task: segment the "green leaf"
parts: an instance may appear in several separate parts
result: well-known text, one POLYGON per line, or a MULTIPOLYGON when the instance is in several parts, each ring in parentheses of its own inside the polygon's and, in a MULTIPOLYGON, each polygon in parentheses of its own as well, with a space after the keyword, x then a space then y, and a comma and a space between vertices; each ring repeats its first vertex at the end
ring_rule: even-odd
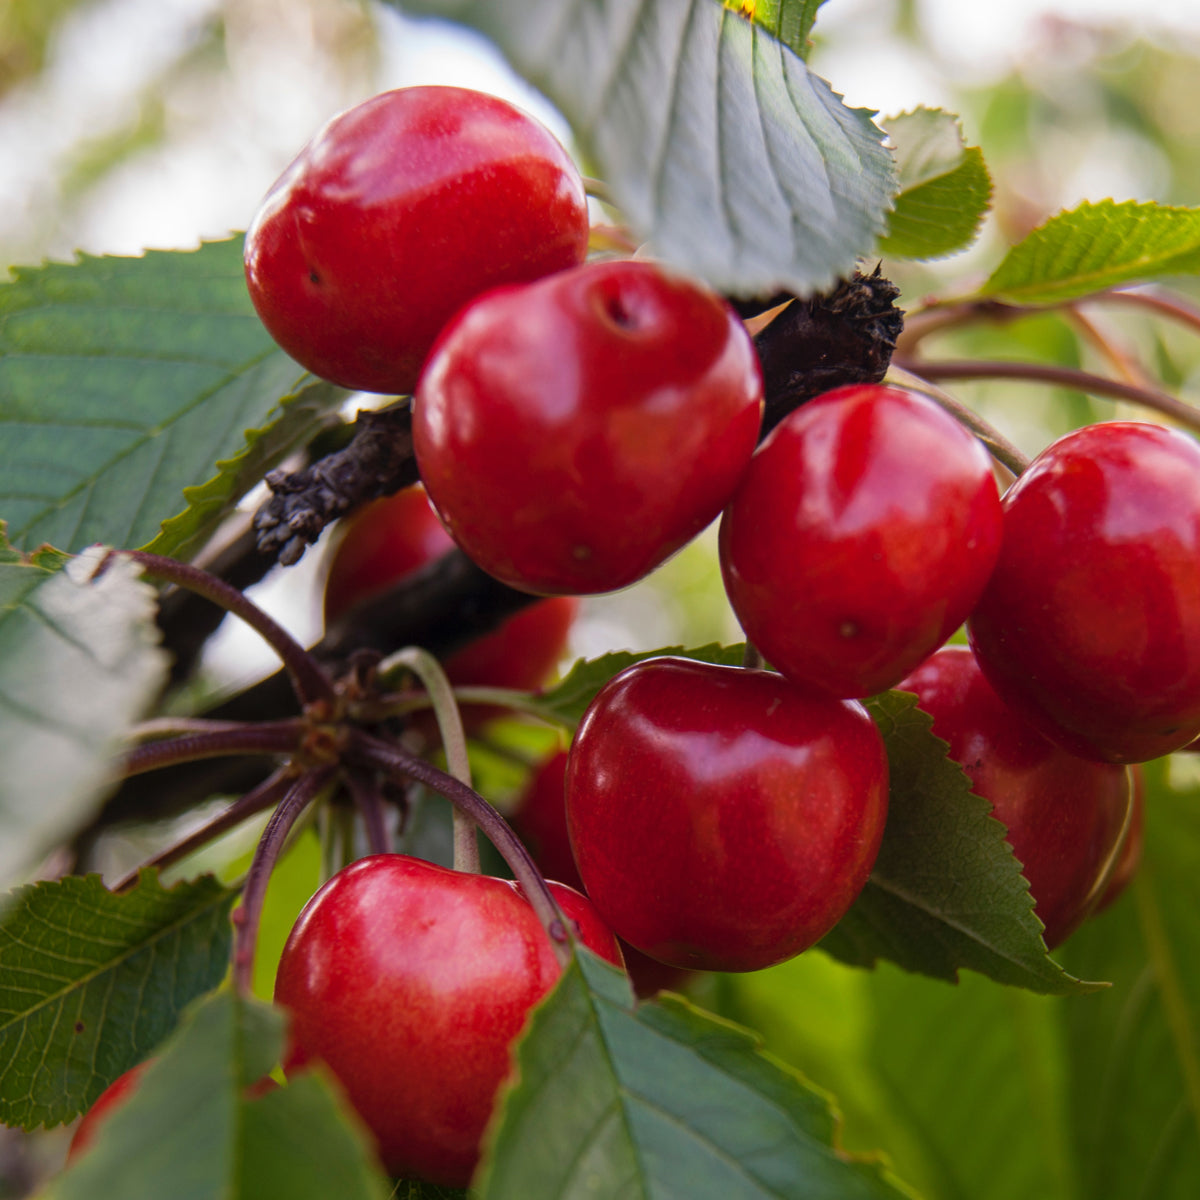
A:
POLYGON ((194 252, 149 252, 140 258, 82 257, 75 263, 18 269, 13 280, 0 285, 0 512, 16 545, 28 549, 43 541, 72 551, 96 542, 132 548, 151 542, 164 554, 197 544, 240 494, 314 428, 317 412, 336 406, 345 394, 322 383, 295 392, 304 370, 277 349, 254 312, 244 284, 240 238, 207 244, 194 252), (161 520, 187 510, 181 524, 159 537, 161 520), (194 497, 195 511, 184 502, 183 491, 207 483, 194 497), (214 480, 212 464, 228 460, 214 480), (245 430, 255 430, 247 450, 245 430))
POLYGON ((29 1128, 66 1122, 90 1106, 105 1087, 127 1069, 146 1057, 174 1028, 185 1005, 220 982, 227 968, 230 944, 229 910, 235 895, 209 876, 165 890, 148 871, 128 894, 112 895, 96 875, 31 885, 10 895, 0 928, 0 1121, 29 1128))
POLYGON ((1103 289, 1163 276, 1196 273, 1200 268, 1200 209, 1169 207, 1156 204, 1106 201, 1087 203, 1050 219, 1011 249, 979 294, 1018 304, 1054 304, 1085 296, 1103 289))
POLYGON ((277 1061, 282 1044, 282 1014, 222 992, 205 998, 147 1071, 139 1087, 102 1127, 93 1146, 43 1191, 44 1200, 94 1200, 98 1197, 119 1197, 123 1200, 336 1200, 384 1200, 390 1189, 373 1161, 357 1121, 346 1115, 320 1075, 313 1073, 257 1099, 245 1099, 243 1088, 261 1077, 267 1065, 277 1061))
POLYGON ((894 189, 894 166, 868 111, 848 108, 824 81, 809 73, 800 57, 766 30, 714 0, 591 0, 567 6, 555 0, 391 0, 397 7, 465 22, 493 38, 518 71, 547 94, 569 120, 586 156, 596 162, 627 222, 661 257, 728 293, 765 296, 785 288, 803 294, 825 289, 850 272, 882 232, 894 189))
POLYGON ((635 1007, 627 979, 586 951, 580 951, 550 996, 536 1011, 518 1049, 518 1081, 505 1096, 491 1132, 477 1187, 484 1200, 550 1200, 583 1195, 624 1199, 671 1195, 696 1200, 773 1197, 897 1200, 910 1194, 877 1163, 852 1160, 837 1147, 837 1123, 826 1098, 762 1051, 753 1035, 671 996, 635 1007))
POLYGON ((990 204, 992 185, 980 148, 965 146, 958 118, 941 110, 922 108, 888 119, 883 126, 895 145, 901 190, 888 223, 888 232, 877 245, 880 253, 894 257, 916 259, 937 258, 963 249, 974 240, 990 204))
POLYGON ((744 645, 723 646, 713 643, 696 649, 669 647, 643 652, 618 651, 590 660, 578 659, 561 681, 550 690, 537 698, 536 708, 539 713, 570 727, 577 725, 596 694, 612 677, 635 663, 658 657, 671 656, 724 665, 741 665, 745 650, 744 645))
POLYGON ((885 739, 891 775, 888 818, 880 853, 866 889, 820 946, 847 963, 868 967, 883 957, 911 970, 954 982, 964 966, 1000 982, 1047 994, 1064 995, 1102 987, 1074 979, 1047 955, 1026 881, 988 801, 972 794, 967 776, 947 755, 947 744, 930 733, 932 722, 909 693, 889 692, 865 702, 885 739))
POLYGON ((1018 1196, 1062 1200, 1095 1200, 1071 1187, 1066 1112, 1065 1058, 1061 1038, 1065 1004, 1083 1009, 1098 1002, 1096 994, 1065 1000, 1002 987, 968 972, 955 987, 884 964, 871 973, 848 968, 820 954, 807 953, 767 971, 720 978, 721 1014, 760 1030, 768 1049, 835 1094, 845 1115, 844 1140, 848 1149, 879 1148, 893 1162, 895 1171, 928 1200, 1013 1200, 1018 1196))
POLYGON ((809 38, 819 9, 826 0, 723 0, 725 7, 739 13, 762 27, 802 58, 807 58, 810 48, 809 38))
POLYGON ((1184 754, 1144 765, 1147 786, 1143 864, 1128 891, 1109 910, 1084 925, 1062 948, 1068 967, 1113 979, 1113 989, 1088 1003, 1073 1001, 1063 1025, 1071 1072, 1070 1113, 1080 1196, 1092 1200, 1124 1200, 1128 1197, 1152 1197, 1156 1200, 1192 1200, 1200 1174, 1200 911, 1200 772, 1193 756, 1184 754))
POLYGON ((43 553, 34 561, 0 561, 0 790, 0 879, 7 883, 78 828, 112 786, 111 763, 126 730, 154 700, 166 678, 167 664, 154 623, 155 593, 126 561, 114 560, 99 579, 90 578, 104 552, 93 549, 59 570, 48 570, 45 564, 64 561, 43 553))

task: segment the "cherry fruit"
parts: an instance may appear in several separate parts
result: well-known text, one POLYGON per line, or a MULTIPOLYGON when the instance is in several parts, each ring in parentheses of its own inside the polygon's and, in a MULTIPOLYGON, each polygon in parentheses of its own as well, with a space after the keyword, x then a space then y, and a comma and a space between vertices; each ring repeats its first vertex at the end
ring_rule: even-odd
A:
POLYGON ((969 776, 975 793, 992 803, 994 815, 1007 827, 1008 839, 1027 879, 1048 948, 1059 945, 1080 924, 1099 901, 1120 849, 1131 798, 1129 776, 1124 767, 1080 759, 1050 742, 994 692, 967 646, 943 647, 905 679, 899 688, 917 694, 920 707, 933 718, 933 733, 949 743, 949 754, 969 776))
POLYGON ((581 262, 587 253, 588 215, 582 179, 566 151, 541 124, 502 99, 461 88, 428 86, 387 91, 333 118, 302 151, 271 188, 245 237, 245 270, 251 298, 265 326, 282 348, 309 370, 344 387, 384 393, 411 393, 429 349, 442 327, 464 303, 494 285, 528 281, 581 262))
MULTIPOLYGON (((527 847, 543 875, 585 892, 570 845, 565 806, 565 782, 568 754, 559 750, 536 767, 509 818, 510 823, 527 847)), ((640 997, 651 997, 661 990, 681 989, 692 977, 691 972, 661 963, 625 942, 620 942, 626 969, 635 992, 640 997)))
POLYGON ((1145 422, 1109 422, 1074 430, 1042 451, 1004 499, 1004 544, 994 576, 968 624, 969 638, 984 672, 999 694, 1046 735, 1075 754, 1112 762, 1143 762, 1184 746, 1200 734, 1200 446, 1187 435, 1145 422))
POLYGON ((806 695, 776 673, 727 667, 665 657, 634 664, 608 682, 588 708, 570 750, 566 781, 568 826, 574 855, 589 896, 616 934, 654 958, 678 967, 732 971, 755 970, 792 957, 817 941, 841 918, 867 881, 880 844, 887 809, 888 767, 881 736, 861 704, 806 695))
POLYGON ((722 570, 729 599, 746 633, 773 666, 799 686, 833 697, 863 697, 888 689, 947 639, 968 615, 984 589, 999 552, 1002 512, 988 457, 974 437, 933 402, 917 394, 886 386, 856 385, 825 393, 788 415, 764 442, 723 517, 719 536, 722 570))
POLYGON ((142 1077, 152 1060, 145 1060, 121 1074, 103 1091, 81 1119, 73 1134, 67 1150, 66 1160, 69 1165, 94 1142, 100 1130, 115 1110, 120 1107, 140 1086, 142 1077))
POLYGON ((521 287, 497 289, 465 308, 445 330, 429 359, 414 400, 413 438, 417 462, 432 501, 458 545, 483 569, 513 587, 544 595, 610 592, 635 582, 685 544, 722 510, 751 457, 761 422, 762 381, 752 342, 731 308, 716 294, 649 261, 591 263, 521 287))
MULTIPOLYGON (((549 940, 517 884, 491 877, 463 874, 403 855, 377 855, 358 860, 335 875, 308 902, 285 944, 275 985, 275 1002, 291 1012, 290 1045, 285 1067, 290 1073, 314 1057, 323 1060, 342 1083, 352 1104, 376 1138, 383 1163, 393 1174, 412 1175, 449 1187, 466 1187, 478 1159, 481 1139, 498 1088, 510 1070, 510 1049, 534 1005, 555 983, 560 971, 549 940)), ((619 965, 620 950, 586 898, 561 884, 550 884, 556 900, 586 946, 619 965)))
MULTIPOLYGON (((333 624, 360 601, 367 600, 410 576, 455 547, 419 485, 370 503, 349 520, 331 558, 325 586, 324 607, 326 626, 333 624)), ((561 597, 543 600, 509 617, 496 631, 471 643, 448 658, 444 666, 451 683, 460 686, 480 686, 532 690, 543 684, 562 658, 579 603, 576 598, 561 597)), ((463 716, 481 718, 501 711, 488 706, 469 706, 463 716)))

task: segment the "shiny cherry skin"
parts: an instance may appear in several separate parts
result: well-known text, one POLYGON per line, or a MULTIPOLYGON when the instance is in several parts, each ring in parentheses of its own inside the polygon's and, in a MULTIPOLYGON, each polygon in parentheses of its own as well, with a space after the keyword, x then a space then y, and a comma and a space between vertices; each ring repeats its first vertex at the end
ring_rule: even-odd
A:
POLYGON ((983 591, 999 552, 1002 513, 989 459, 977 440, 935 403, 918 394, 891 387, 860 384, 825 393, 791 413, 764 442, 721 521, 720 552, 726 592, 744 630, 769 662, 797 685, 832 697, 863 697, 888 689, 945 641, 964 620, 983 591))
POLYGON ((844 915, 867 881, 878 851, 887 810, 888 768, 881 736, 861 704, 807 695, 778 674, 664 657, 632 665, 605 685, 588 708, 570 750, 567 774, 567 819, 574 855, 588 894, 615 933, 657 960, 679 967, 728 971, 751 971, 791 958, 817 941, 844 915))
MULTIPOLYGON (((491 877, 463 874, 399 854, 362 858, 336 874, 307 903, 284 948, 276 981, 275 1001, 292 1014, 285 1070, 292 1072, 314 1058, 322 1059, 344 1086, 349 1099, 374 1136, 388 1171, 451 1187, 466 1187, 478 1160, 480 1142, 497 1090, 510 1071, 510 1049, 533 1007, 552 987, 560 972, 548 938, 517 884, 491 877)), ((619 965, 621 956, 614 940, 585 898, 562 884, 551 884, 556 899, 586 946, 619 965)))
POLYGON ((592 263, 523 286, 495 290, 461 311, 439 339, 419 384, 414 403, 413 438, 420 473, 432 501, 457 544, 483 569, 513 587, 540 594, 585 594, 615 591, 640 579, 696 535, 720 512, 744 471, 757 441, 762 405, 762 376, 750 337, 728 305, 708 289, 647 260, 592 263))
POLYGON ((435 336, 463 303, 495 285, 528 281, 582 262, 587 251, 588 213, 581 176, 566 151, 543 125, 504 100, 462 88, 423 86, 385 92, 332 119, 301 152, 270 189, 245 238, 245 270, 251 298, 269 332, 284 350, 310 371, 344 387, 382 393, 410 394, 435 336))
POLYGON ((1076 754, 1113 762, 1143 762, 1182 747, 1200 734, 1200 446, 1190 436, 1148 423, 1114 422, 1088 426, 1063 436, 1041 453, 1004 497, 1004 546, 994 576, 967 627, 982 669, 998 692, 1048 736, 1076 754))
POLYGON ((1008 840, 1028 882, 1048 948, 1054 948, 1075 930, 1099 901, 1119 852, 1131 798, 1131 783, 1124 767, 1081 759, 1051 743, 994 692, 967 646, 943 647, 898 685, 918 696, 919 706, 933 718, 933 733, 949 743, 949 754, 969 776, 974 792, 991 803, 996 817, 1006 826, 1008 840))
MULTIPOLYGON (((571 850, 565 807, 565 779, 568 756, 566 751, 557 751, 534 769, 509 818, 510 823, 527 847, 543 875, 566 884, 582 892, 586 892, 571 850)), ((663 990, 679 990, 694 977, 691 972, 667 965, 649 957, 636 948, 618 939, 634 991, 640 997, 650 997, 663 990)))
MULTIPOLYGON (((429 503, 422 487, 415 486, 369 504, 350 519, 331 556, 325 585, 324 606, 326 626, 332 625, 359 601, 367 600, 412 575, 455 547, 429 503)), ((560 597, 541 601, 509 617, 499 628, 450 656, 444 666, 452 684, 532 690, 541 686, 554 671, 566 649, 570 630, 580 605, 576 598, 560 597)), ((470 706, 464 715, 478 721, 502 711, 492 706, 470 706)))
POLYGON ((121 1106, 137 1089, 146 1070, 152 1060, 147 1060, 134 1066, 116 1078, 100 1095, 80 1121, 74 1132, 68 1147, 66 1160, 69 1165, 93 1143, 102 1127, 115 1110, 121 1106))

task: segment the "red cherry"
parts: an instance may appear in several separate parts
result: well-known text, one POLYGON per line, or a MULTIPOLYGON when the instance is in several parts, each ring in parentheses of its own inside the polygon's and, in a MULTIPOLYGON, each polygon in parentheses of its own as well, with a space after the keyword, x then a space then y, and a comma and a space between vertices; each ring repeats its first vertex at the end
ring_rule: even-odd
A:
POLYGON ((1103 894, 1092 915, 1107 909, 1125 890, 1139 870, 1144 847, 1145 777, 1140 765, 1134 764, 1128 768, 1132 785, 1132 804, 1129 825, 1116 862, 1110 874, 1103 894))
MULTIPOLYGON (((367 505, 350 520, 334 550, 328 570, 324 600, 326 625, 331 625, 359 601, 366 600, 416 572, 453 548, 454 544, 428 502, 424 490, 418 485, 367 505)), ((448 659, 444 666, 452 684, 534 690, 542 685, 561 659, 579 603, 575 598, 553 598, 534 604, 507 619, 496 631, 468 645, 448 659)), ((466 714, 479 721, 500 711, 490 706, 473 706, 466 714)))
POLYGON ((586 712, 571 748, 567 773, 567 819, 575 858, 591 899, 616 933, 657 960, 681 967, 732 971, 755 970, 794 956, 821 938, 840 919, 866 883, 880 844, 887 807, 888 768, 881 736, 860 704, 805 695, 778 674, 661 657, 630 666, 604 686, 586 712))
POLYGON ((965 620, 985 586, 999 551, 1002 515, 988 457, 974 437, 934 403, 917 394, 890 387, 861 384, 826 393, 791 413, 766 439, 723 517, 720 533, 721 560, 727 595, 746 633, 773 666, 798 685, 834 697, 862 697, 888 689, 941 644, 965 620))
POLYGON ((134 1066, 116 1078, 99 1096, 77 1126, 68 1147, 66 1158, 68 1164, 72 1162, 92 1144, 103 1126, 114 1111, 122 1105, 139 1087, 144 1073, 153 1060, 147 1060, 134 1066))
POLYGON ((461 312, 440 337, 417 389, 412 434, 421 477, 454 540, 481 568, 514 587, 541 594, 578 594, 614 591, 643 577, 703 529, 725 505, 753 452, 761 419, 762 379, 751 339, 726 302, 707 289, 648 261, 592 263, 524 286, 494 290, 461 312))
MULTIPOLYGON (((534 770, 509 819, 512 826, 524 842, 544 875, 564 883, 582 892, 586 890, 579 875, 570 846, 565 805, 565 778, 568 756, 564 750, 552 755, 534 770)), ((658 962, 627 943, 620 942, 625 965, 636 995, 645 998, 664 990, 678 990, 692 978, 691 972, 658 962)))
POLYGON ((1118 851, 1131 794, 1126 768, 1083 760, 1049 742, 993 691, 968 647, 945 647, 902 681, 899 688, 916 693, 921 708, 933 717, 933 732, 949 744, 949 755, 963 767, 976 793, 991 803, 996 817, 1009 829, 1007 837, 1030 885, 1036 913, 1045 926, 1045 943, 1052 949, 1073 932, 1097 903, 1118 851))
POLYGON ((528 281, 581 262, 587 253, 588 217, 582 179, 566 151, 542 125, 504 100, 461 88, 425 86, 385 92, 332 119, 301 152, 271 188, 245 237, 245 266, 250 295, 262 321, 282 348, 309 370, 344 387, 387 393, 411 393, 427 353, 441 328, 462 305, 491 286, 528 281))
MULTIPOLYGON (((352 1104, 375 1136, 384 1165, 394 1174, 415 1176, 450 1187, 466 1187, 477 1162, 480 1142, 498 1088, 510 1070, 510 1048, 535 1004, 552 986, 560 973, 549 940, 517 884, 491 877, 463 874, 402 855, 378 855, 358 860, 334 876, 308 902, 285 944, 275 988, 275 1001, 291 1012, 290 1047, 284 1068, 291 1072, 313 1057, 322 1059, 342 1083, 352 1104)), ((614 940, 585 898, 561 884, 551 884, 555 897, 587 946, 618 965, 621 957, 614 940)))
POLYGON ((1184 746, 1200 733, 1200 445, 1184 434, 1146 423, 1116 422, 1089 426, 1068 434, 1045 449, 1004 497, 1004 544, 996 571, 967 628, 981 668, 1000 695, 1046 735, 1076 754, 1111 762, 1143 762, 1184 746))

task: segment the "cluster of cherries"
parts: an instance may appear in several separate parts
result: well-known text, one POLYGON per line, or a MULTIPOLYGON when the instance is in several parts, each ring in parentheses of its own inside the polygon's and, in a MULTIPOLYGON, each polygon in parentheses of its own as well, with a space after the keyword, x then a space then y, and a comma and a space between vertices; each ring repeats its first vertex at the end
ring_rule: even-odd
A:
MULTIPOLYGON (((736 617, 772 671, 657 657, 627 668, 595 696, 569 749, 536 773, 516 817, 584 944, 619 963, 618 938, 646 991, 673 970, 758 970, 802 952, 835 926, 868 881, 889 804, 885 745, 860 700, 894 687, 914 692, 958 762, 1007 827, 1052 947, 1117 892, 1136 860, 1138 810, 1129 765, 1179 749, 1200 734, 1200 449, 1187 437, 1157 426, 1122 421, 1083 428, 1050 445, 1001 501, 988 455, 963 426, 925 395, 877 384, 839 388, 796 409, 759 445, 763 384, 752 341, 730 306, 704 286, 649 260, 589 260, 585 186, 565 150, 537 122, 498 99, 454 88, 415 88, 385 93, 330 122, 276 182, 246 238, 246 276, 257 311, 278 342, 308 369, 347 388, 410 395, 420 488, 375 503, 353 518, 333 558, 325 601, 328 621, 455 545, 510 586, 546 597, 445 664, 453 682, 536 688, 555 667, 580 595, 608 592, 640 580, 721 514, 719 558, 736 617), (966 621, 971 647, 941 647, 966 621)), ((282 956, 275 997, 293 1015, 288 1070, 316 1056, 338 1076, 393 1172, 465 1186, 518 1030, 559 969, 517 884, 449 871, 399 854, 360 859, 335 876, 308 903, 282 956)))

